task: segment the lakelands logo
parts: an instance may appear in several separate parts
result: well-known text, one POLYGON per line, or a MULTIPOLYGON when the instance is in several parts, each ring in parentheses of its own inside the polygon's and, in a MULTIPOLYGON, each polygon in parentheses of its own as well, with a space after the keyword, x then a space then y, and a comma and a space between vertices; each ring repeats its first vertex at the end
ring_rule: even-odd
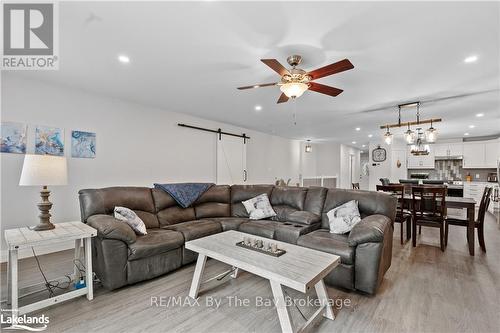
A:
POLYGON ((45 316, 44 314, 36 316, 31 316, 23 315, 21 316, 17 315, 10 310, 6 310, 2 309, 0 316, 0 322, 1 326, 8 325, 10 326, 2 327, 2 330, 25 330, 35 332, 45 331, 47 328, 50 321, 48 316, 45 316))
POLYGON ((27 70, 40 69, 51 70, 58 69, 58 11, 57 3, 47 2, 26 3, 24 2, 6 2, 2 3, 3 33, 1 68, 12 70, 27 70))

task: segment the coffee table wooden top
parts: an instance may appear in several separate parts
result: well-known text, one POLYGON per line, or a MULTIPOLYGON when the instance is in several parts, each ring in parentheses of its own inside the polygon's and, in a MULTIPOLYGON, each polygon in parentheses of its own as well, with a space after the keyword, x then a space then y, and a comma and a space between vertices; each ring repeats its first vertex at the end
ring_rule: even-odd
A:
POLYGON ((340 263, 340 257, 335 255, 295 245, 252 235, 236 231, 228 231, 186 242, 185 248, 207 256, 254 274, 279 283, 304 293, 312 287, 340 263), (285 254, 278 258, 234 245, 243 240, 244 236, 278 244, 278 248, 286 250, 285 254))

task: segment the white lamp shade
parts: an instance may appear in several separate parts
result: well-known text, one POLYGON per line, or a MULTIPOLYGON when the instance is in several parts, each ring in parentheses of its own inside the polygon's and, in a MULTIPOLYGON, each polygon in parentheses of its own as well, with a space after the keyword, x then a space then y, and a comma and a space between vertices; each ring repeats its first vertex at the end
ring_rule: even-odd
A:
POLYGON ((23 167, 20 179, 19 185, 24 186, 35 186, 58 185, 67 185, 67 165, 65 157, 46 155, 34 155, 26 154, 24 160, 23 167))

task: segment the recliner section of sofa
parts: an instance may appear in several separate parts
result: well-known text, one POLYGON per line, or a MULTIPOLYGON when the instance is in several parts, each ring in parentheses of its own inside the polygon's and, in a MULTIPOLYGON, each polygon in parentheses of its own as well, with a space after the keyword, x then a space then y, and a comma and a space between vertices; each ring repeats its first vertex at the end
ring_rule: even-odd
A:
POLYGON ((276 187, 272 185, 214 185, 208 190, 189 208, 181 208, 170 195, 159 189, 132 187, 117 187, 83 190, 79 191, 82 221, 97 229, 97 236, 93 240, 94 270, 106 289, 114 289, 165 274, 196 260, 197 254, 185 249, 184 242, 229 230, 235 230, 335 254, 341 256, 341 264, 324 279, 329 285, 375 293, 391 263, 392 247, 392 225, 395 213, 395 200, 389 196, 372 192, 331 189, 316 187, 305 188, 295 187, 276 187), (358 200, 363 220, 347 235, 330 235, 326 213, 333 208, 352 199, 358 200), (250 220, 242 202, 266 192, 277 215, 267 220, 250 220), (134 210, 146 223, 148 235, 137 236, 128 225, 112 217, 114 206, 123 206, 134 210))

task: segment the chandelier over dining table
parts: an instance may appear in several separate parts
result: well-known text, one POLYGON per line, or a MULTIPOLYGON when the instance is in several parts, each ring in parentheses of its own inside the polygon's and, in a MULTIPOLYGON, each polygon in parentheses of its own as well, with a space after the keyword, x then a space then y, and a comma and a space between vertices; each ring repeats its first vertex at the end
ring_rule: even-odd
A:
POLYGON ((420 102, 412 102, 398 105, 398 123, 381 125, 380 128, 386 130, 383 136, 385 144, 391 145, 393 141, 393 135, 390 131, 391 128, 402 127, 406 127, 407 129, 403 135, 405 140, 408 145, 411 145, 411 153, 415 155, 424 155, 429 154, 430 150, 429 144, 436 142, 438 134, 437 128, 434 128, 433 124, 442 121, 440 118, 420 119, 420 102), (408 108, 416 108, 416 121, 401 122, 401 110, 408 108), (430 127, 424 131, 423 126, 430 123, 430 127), (412 130, 412 126, 415 126, 415 130, 412 130))

